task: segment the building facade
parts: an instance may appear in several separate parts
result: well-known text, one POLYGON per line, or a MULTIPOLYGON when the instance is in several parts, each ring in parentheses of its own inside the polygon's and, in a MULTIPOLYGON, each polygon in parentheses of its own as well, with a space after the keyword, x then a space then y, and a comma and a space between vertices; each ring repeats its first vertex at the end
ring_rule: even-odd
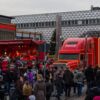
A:
POLYGON ((16 25, 15 24, 11 24, 11 21, 12 17, 11 17, 0 15, 0 40, 14 40, 16 36, 16 25))
POLYGON ((70 37, 77 37, 88 31, 100 31, 100 10, 99 8, 95 9, 92 8, 91 10, 83 11, 77 11, 67 12, 53 13, 41 14, 25 15, 14 16, 15 18, 16 19, 12 19, 12 23, 16 24, 17 28, 17 30, 31 32, 39 32, 43 34, 43 38, 49 43, 50 41, 50 37, 51 39, 52 34, 56 27, 56 17, 57 15, 61 16, 61 28, 62 34, 61 32, 63 39, 70 37))

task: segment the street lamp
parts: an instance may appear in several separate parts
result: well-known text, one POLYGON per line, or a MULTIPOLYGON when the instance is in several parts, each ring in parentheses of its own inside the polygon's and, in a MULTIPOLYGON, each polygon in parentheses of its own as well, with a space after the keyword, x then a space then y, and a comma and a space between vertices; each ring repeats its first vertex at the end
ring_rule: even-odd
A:
POLYGON ((86 68, 88 65, 88 43, 87 39, 88 35, 86 33, 85 40, 85 58, 86 68))

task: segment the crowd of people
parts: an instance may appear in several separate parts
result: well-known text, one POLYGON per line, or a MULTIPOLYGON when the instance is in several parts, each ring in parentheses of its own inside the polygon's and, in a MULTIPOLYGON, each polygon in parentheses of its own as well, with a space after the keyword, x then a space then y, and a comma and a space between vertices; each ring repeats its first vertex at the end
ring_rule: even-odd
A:
POLYGON ((50 100, 51 96, 53 96, 57 98, 59 100, 61 100, 61 97, 64 93, 66 100, 67 100, 67 98, 71 97, 72 93, 79 97, 82 96, 83 92, 82 88, 83 90, 84 85, 87 85, 86 97, 85 100, 93 100, 94 96, 96 98, 95 96, 99 96, 100 94, 100 68, 98 67, 93 68, 93 67, 89 65, 89 66, 85 68, 79 67, 72 71, 69 67, 65 67, 63 66, 59 67, 50 65, 50 67, 47 67, 43 66, 42 62, 37 64, 32 64, 32 61, 24 62, 22 62, 19 58, 15 59, 11 59, 6 57, 4 57, 0 59, 0 100, 4 100, 4 98, 7 94, 10 98, 10 100, 50 100), (40 67, 38 66, 41 65, 40 67))

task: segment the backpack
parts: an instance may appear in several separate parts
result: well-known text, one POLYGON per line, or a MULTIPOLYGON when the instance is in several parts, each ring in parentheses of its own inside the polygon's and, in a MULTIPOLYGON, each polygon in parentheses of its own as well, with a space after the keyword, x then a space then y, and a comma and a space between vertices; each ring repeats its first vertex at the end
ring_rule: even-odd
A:
POLYGON ((29 81, 29 82, 33 82, 34 76, 35 75, 31 72, 28 72, 27 77, 29 81))

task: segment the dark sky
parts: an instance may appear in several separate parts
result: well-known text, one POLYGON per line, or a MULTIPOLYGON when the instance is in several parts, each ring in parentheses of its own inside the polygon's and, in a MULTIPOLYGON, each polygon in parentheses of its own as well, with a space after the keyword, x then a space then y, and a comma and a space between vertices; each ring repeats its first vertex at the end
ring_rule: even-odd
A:
POLYGON ((100 4, 100 0, 0 0, 0 9, 1 15, 6 15, 10 16, 15 15, 33 14, 48 13, 57 12, 76 11, 85 10, 89 10, 92 4, 94 6, 99 6, 100 4))

